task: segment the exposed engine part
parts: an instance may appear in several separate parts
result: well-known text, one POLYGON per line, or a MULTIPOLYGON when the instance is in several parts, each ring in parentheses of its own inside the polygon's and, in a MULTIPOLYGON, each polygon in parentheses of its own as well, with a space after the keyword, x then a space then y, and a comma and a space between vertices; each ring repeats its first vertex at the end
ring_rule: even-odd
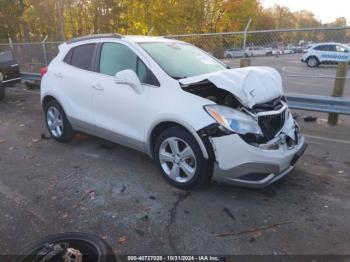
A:
POLYGON ((205 81, 204 82, 200 82, 196 84, 191 85, 182 87, 184 91, 186 91, 212 101, 220 105, 224 105, 232 108, 236 108, 243 107, 241 103, 229 92, 223 89, 218 88, 213 84, 211 82, 205 81))
MULTIPOLYGON (((182 87, 183 90, 215 102, 219 105, 223 105, 248 113, 256 119, 264 135, 247 134, 245 135, 240 135, 242 139, 246 141, 246 142, 255 146, 266 143, 275 137, 284 125, 286 118, 286 111, 283 109, 286 108, 286 101, 285 97, 278 97, 265 103, 255 105, 251 108, 244 107, 234 95, 227 91, 219 88, 209 81, 204 81, 182 87)), ((204 128, 198 132, 202 136, 208 136, 217 137, 230 134, 231 132, 222 128, 219 124, 214 124, 204 128)))
POLYGON ((67 248, 65 255, 63 257, 64 261, 67 262, 82 262, 82 254, 79 250, 72 248, 67 248))

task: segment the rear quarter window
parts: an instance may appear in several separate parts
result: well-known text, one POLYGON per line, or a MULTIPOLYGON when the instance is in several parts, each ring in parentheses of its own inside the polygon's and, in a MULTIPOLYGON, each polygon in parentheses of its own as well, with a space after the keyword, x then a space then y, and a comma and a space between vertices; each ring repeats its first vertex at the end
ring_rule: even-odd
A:
POLYGON ((65 57, 64 62, 81 69, 88 70, 92 70, 92 61, 95 48, 96 44, 84 44, 79 46, 78 46, 71 49, 65 57))

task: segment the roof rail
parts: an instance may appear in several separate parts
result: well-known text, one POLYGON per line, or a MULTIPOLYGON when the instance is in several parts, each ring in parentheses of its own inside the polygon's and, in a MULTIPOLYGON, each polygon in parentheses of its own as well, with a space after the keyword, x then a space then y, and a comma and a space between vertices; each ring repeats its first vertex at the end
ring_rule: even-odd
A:
POLYGON ((66 42, 68 44, 70 44, 82 41, 95 39, 104 38, 118 38, 118 39, 122 38, 122 35, 114 33, 110 34, 98 34, 90 35, 74 38, 66 42))

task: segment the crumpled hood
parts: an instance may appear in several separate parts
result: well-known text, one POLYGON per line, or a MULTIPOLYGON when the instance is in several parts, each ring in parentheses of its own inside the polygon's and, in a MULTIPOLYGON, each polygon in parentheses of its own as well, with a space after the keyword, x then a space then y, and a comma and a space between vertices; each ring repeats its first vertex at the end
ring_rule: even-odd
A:
POLYGON ((178 81, 185 86, 189 86, 206 80, 211 82, 217 87, 225 90, 231 93, 244 105, 251 108, 256 104, 264 103, 283 95, 282 81, 279 72, 273 68, 267 67, 256 67, 252 66, 252 67, 239 68, 220 71, 182 79, 178 81))

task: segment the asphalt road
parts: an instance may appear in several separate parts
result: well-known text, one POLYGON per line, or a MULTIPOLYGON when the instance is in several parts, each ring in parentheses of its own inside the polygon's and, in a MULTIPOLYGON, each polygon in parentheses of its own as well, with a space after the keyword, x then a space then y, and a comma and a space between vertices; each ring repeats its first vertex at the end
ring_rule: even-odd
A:
MULTIPOLYGON (((283 81, 285 92, 318 95, 323 95, 328 96, 332 94, 335 79, 334 79, 336 72, 336 65, 322 65, 317 68, 310 68, 304 63, 300 61, 302 54, 289 54, 277 57, 273 56, 261 57, 251 57, 251 65, 256 66, 271 66, 278 70, 281 74, 283 81)), ((239 67, 239 59, 225 59, 224 62, 235 68, 235 67, 239 67)), ((344 97, 350 97, 350 72, 348 72, 349 79, 346 83, 344 91, 344 97)))
POLYGON ((303 131, 307 136, 309 147, 288 178, 263 190, 252 190, 213 183, 204 189, 188 192, 173 188, 162 179, 156 167, 148 157, 133 150, 93 137, 80 134, 69 144, 60 144, 47 137, 47 132, 43 123, 38 91, 30 91, 18 86, 7 90, 6 100, 0 102, 0 254, 18 254, 23 246, 44 236, 58 232, 77 231, 95 233, 108 241, 117 254, 319 254, 350 254, 350 161, 350 135, 348 122, 344 121, 339 126, 329 127, 322 118, 315 122, 303 122, 300 117, 305 112, 298 112, 303 131))

